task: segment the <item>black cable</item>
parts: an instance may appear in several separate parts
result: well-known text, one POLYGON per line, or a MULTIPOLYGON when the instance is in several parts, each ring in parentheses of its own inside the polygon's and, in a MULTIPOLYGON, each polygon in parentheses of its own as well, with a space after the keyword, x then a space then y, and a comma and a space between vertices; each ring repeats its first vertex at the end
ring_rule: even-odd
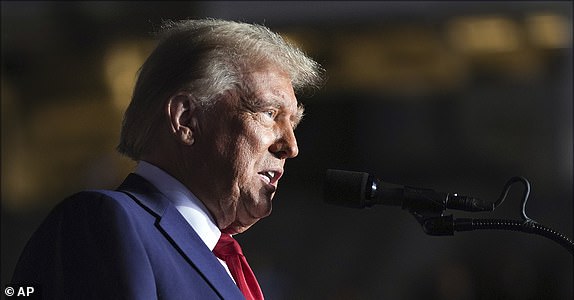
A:
POLYGON ((511 185, 517 182, 523 183, 525 187, 522 197, 522 209, 521 213, 524 221, 528 221, 532 219, 527 217, 525 210, 526 210, 526 204, 530 193, 531 187, 530 183, 525 177, 515 176, 508 180, 503 188, 503 190, 500 196, 494 204, 493 210, 502 204, 506 198, 510 189, 511 185))
POLYGON ((444 216, 435 216, 425 217, 424 215, 418 216, 415 212, 414 214, 422 225, 425 232, 430 235, 453 235, 455 231, 490 230, 505 230, 525 232, 540 235, 549 239, 559 244, 565 248, 574 256, 574 242, 564 235, 529 218, 526 213, 526 205, 530 191, 530 183, 525 177, 512 177, 505 185, 500 196, 493 205, 493 210, 501 205, 506 198, 511 187, 514 183, 521 182, 525 188, 522 195, 522 221, 515 220, 493 219, 481 219, 461 218, 455 219, 452 215, 444 216))
POLYGON ((574 242, 564 235, 548 227, 533 221, 528 221, 522 222, 514 220, 492 219, 454 219, 454 231, 490 230, 504 230, 517 231, 540 235, 545 237, 559 244, 568 250, 574 256, 574 242))

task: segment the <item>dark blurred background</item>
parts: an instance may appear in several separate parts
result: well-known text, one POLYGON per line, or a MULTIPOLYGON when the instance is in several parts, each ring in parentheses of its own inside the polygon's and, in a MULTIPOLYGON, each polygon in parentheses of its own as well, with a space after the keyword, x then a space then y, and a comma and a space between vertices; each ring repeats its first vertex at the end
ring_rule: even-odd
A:
MULTIPOLYGON (((450 2, 302 1, 258 2, 168 2, 101 2, 1 1, 2 201, 2 288, 8 281, 24 244, 52 207, 69 194, 88 188, 115 188, 135 165, 115 152, 123 110, 129 101, 137 69, 155 44, 150 35, 164 19, 215 17, 265 24, 300 46, 327 69, 328 82, 320 92, 300 99, 306 104, 306 118, 298 130, 300 156, 288 164, 271 215, 239 237, 268 299, 573 299, 573 258, 562 246, 540 236, 508 231, 473 231, 442 237, 427 236, 411 214, 397 207, 381 206, 359 211, 323 203, 322 187, 325 170, 331 168, 368 172, 387 182, 461 193, 495 201, 510 176, 525 176, 533 185, 527 208, 528 216, 573 238, 572 1, 450 2)), ((513 186, 506 202, 493 213, 445 212, 458 217, 519 219, 521 185, 513 186)))

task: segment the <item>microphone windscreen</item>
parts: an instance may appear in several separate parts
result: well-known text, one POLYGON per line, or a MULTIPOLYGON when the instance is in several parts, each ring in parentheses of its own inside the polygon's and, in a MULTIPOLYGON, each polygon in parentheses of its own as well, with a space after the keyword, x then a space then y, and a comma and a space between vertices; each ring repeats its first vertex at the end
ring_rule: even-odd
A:
POLYGON ((355 208, 362 208, 366 207, 367 198, 366 189, 368 183, 369 177, 368 173, 329 169, 326 172, 324 191, 324 202, 331 204, 355 208))

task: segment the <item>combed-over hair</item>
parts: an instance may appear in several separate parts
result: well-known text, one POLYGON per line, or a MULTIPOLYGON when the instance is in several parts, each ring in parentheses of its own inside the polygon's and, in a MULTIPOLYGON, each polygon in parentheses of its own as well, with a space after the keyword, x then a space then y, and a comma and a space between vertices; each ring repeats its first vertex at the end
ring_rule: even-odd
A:
POLYGON ((122 126, 118 151, 134 160, 138 160, 154 146, 155 131, 165 119, 163 109, 166 101, 173 95, 182 90, 188 91, 204 108, 208 107, 225 92, 235 89, 242 93, 245 88, 245 74, 258 68, 271 65, 289 74, 295 92, 318 88, 323 79, 323 70, 320 65, 306 55, 299 49, 286 41, 278 34, 261 25, 214 19, 166 21, 160 29, 158 45, 140 68, 131 101, 125 113, 122 126))

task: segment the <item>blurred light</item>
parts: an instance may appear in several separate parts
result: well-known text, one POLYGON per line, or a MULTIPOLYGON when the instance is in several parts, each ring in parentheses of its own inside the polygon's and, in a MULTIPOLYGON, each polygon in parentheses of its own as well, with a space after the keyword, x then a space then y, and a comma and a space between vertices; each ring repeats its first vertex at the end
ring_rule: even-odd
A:
POLYGON ((340 33, 333 39, 332 44, 327 46, 332 50, 331 63, 328 67, 330 76, 329 80, 333 85, 338 87, 366 89, 406 95, 418 95, 436 91, 441 91, 457 89, 464 83, 467 76, 467 70, 461 57, 448 49, 440 37, 440 33, 430 28, 415 26, 406 26, 359 33, 340 33))
POLYGON ((509 52, 516 51, 520 46, 521 42, 519 38, 521 34, 520 29, 516 23, 512 20, 507 18, 495 16, 482 16, 480 17, 460 17, 448 23, 448 33, 454 45, 463 52, 472 53, 486 53, 509 52))
POLYGON ((341 34, 336 38, 334 46, 335 61, 333 61, 336 65, 331 67, 331 77, 336 79, 340 78, 342 83, 348 86, 353 86, 359 88, 366 88, 383 84, 387 81, 386 70, 385 65, 386 63, 384 54, 385 50, 384 43, 373 35, 363 34, 346 35, 341 34))
POLYGON ((571 44, 572 26, 564 17, 556 15, 540 14, 542 15, 533 15, 526 18, 526 24, 530 40, 535 46, 543 48, 568 48, 571 44))
POLYGON ((18 201, 22 198, 29 199, 35 188, 34 172, 28 172, 36 167, 26 156, 30 151, 29 147, 24 146, 27 138, 21 123, 23 119, 20 113, 20 97, 13 85, 7 80, 6 76, 2 76, 1 81, 1 111, 2 115, 1 124, 2 137, 1 152, 1 198, 2 207, 9 210, 13 210, 30 206, 30 202, 18 201))
POLYGON ((288 42, 303 50, 306 54, 317 52, 319 48, 317 44, 321 39, 321 38, 309 30, 300 30, 294 31, 294 30, 287 32, 281 32, 280 35, 288 42))
POLYGON ((151 51, 152 42, 148 41, 131 41, 118 42, 111 45, 108 50, 104 59, 104 69, 105 81, 109 87, 113 104, 118 111, 123 112, 131 100, 131 95, 134 88, 138 70, 143 63, 146 57, 151 51))

